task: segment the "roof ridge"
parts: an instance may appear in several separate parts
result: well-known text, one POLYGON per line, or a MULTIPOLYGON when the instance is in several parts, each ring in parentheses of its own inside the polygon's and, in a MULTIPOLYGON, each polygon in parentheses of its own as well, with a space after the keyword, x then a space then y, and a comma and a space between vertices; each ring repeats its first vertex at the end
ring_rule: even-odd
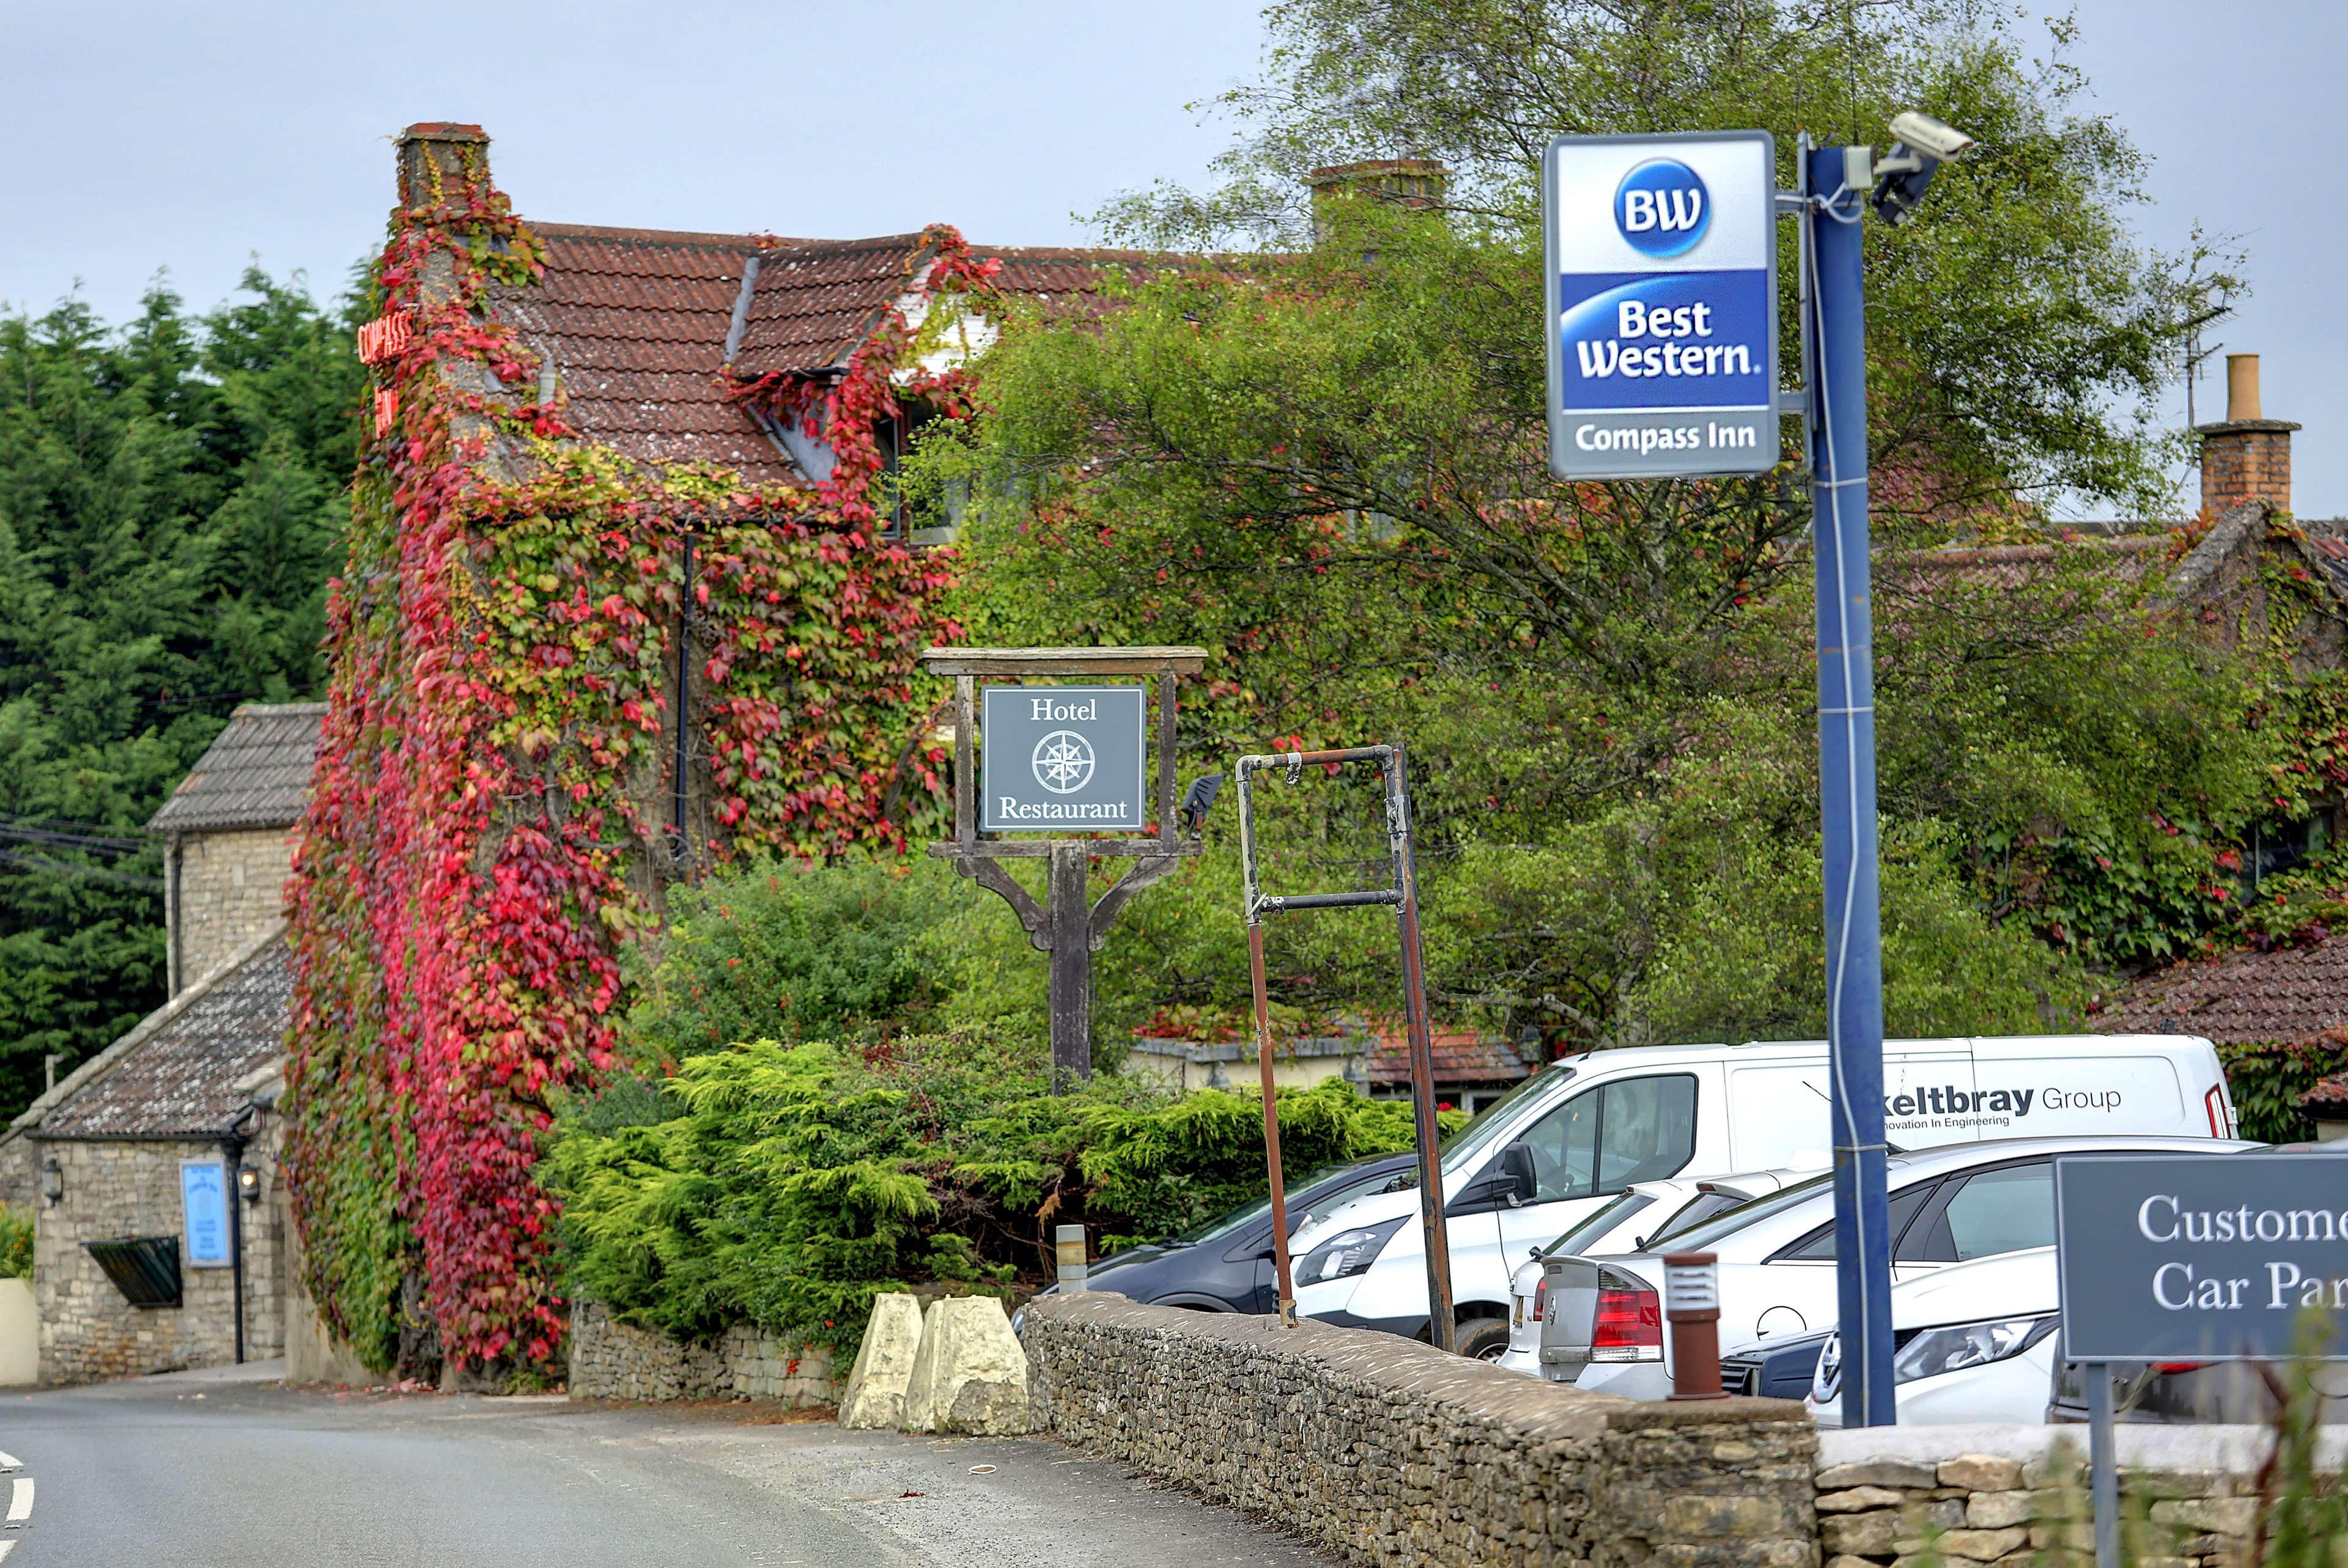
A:
MULTIPOLYGON (((732 233, 716 231, 674 231, 617 226, 575 224, 526 220, 527 228, 541 237, 601 240, 632 243, 676 244, 755 251, 769 247, 773 241, 752 232, 732 233)), ((786 244, 802 241, 786 241, 786 244)))

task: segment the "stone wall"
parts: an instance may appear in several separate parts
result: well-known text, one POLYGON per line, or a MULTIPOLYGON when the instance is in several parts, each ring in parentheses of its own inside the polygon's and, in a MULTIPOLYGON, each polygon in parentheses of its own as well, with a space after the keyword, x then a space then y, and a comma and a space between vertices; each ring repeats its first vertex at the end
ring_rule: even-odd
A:
MULTIPOLYGON (((233 1271, 227 1267, 193 1268, 186 1258, 180 1166, 183 1159, 221 1159, 220 1143, 202 1140, 34 1140, 42 1155, 57 1159, 64 1179, 62 1200, 36 1207, 35 1280, 39 1325, 39 1379, 45 1385, 73 1384, 166 1370, 231 1364, 235 1358, 233 1271), (83 1247, 84 1241, 158 1235, 180 1236, 182 1305, 177 1307, 134 1308, 83 1247)), ((247 1360, 272 1358, 283 1351, 280 1205, 265 1202, 242 1207, 247 1360)), ((267 1188, 274 1184, 282 1122, 268 1117, 244 1155, 267 1188)))
POLYGON ((283 889, 291 869, 292 836, 288 829, 279 828, 191 833, 175 836, 176 867, 169 868, 166 879, 174 891, 170 920, 174 936, 172 989, 174 994, 206 976, 283 917, 283 889))
POLYGON ((1283 1330, 1270 1317, 1209 1315, 1135 1305, 1110 1294, 1040 1296, 1027 1306, 1023 1337, 1033 1366, 1039 1430, 1212 1498, 1266 1516, 1359 1564, 1583 1564, 1610 1568, 1816 1568, 1816 1431, 1797 1404, 1745 1398, 1697 1404, 1637 1405, 1461 1359, 1397 1337, 1311 1323, 1283 1330))
POLYGON ((572 1399, 663 1401, 688 1399, 755 1399, 799 1408, 835 1404, 839 1389, 829 1350, 799 1348, 763 1331, 737 1324, 713 1345, 692 1344, 618 1322, 601 1303, 580 1301, 573 1305, 568 1389, 572 1399))
MULTIPOLYGON (((1823 1433, 1817 1506, 1827 1568, 1871 1568, 1908 1563, 1929 1548, 1942 1568, 1971 1568, 1988 1563, 2059 1568, 2093 1561, 2092 1512, 2085 1468, 2085 1427, 1914 1427, 1823 1433)), ((2258 1514, 2258 1473, 2272 1446, 2264 1429, 2224 1426, 2173 1427, 2123 1424, 2116 1430, 2126 1550, 2133 1562, 2168 1568, 2230 1568, 2242 1560, 2258 1514)), ((2331 1436, 2328 1463, 2337 1466, 2348 1441, 2346 1430, 2331 1436)))

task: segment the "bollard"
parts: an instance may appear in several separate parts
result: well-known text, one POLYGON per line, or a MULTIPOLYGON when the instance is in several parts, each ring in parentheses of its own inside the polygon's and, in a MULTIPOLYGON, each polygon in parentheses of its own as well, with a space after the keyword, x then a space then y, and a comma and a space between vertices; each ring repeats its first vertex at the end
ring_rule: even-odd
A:
POLYGON ((1718 1327, 1720 1313, 1715 1255, 1708 1253, 1670 1253, 1663 1255, 1665 1277, 1665 1317, 1670 1327, 1673 1365, 1673 1400, 1726 1399, 1720 1377, 1718 1327))
POLYGON ((1085 1227, 1081 1225, 1065 1224, 1056 1226, 1056 1250, 1059 1288, 1064 1294, 1086 1291, 1088 1268, 1087 1245, 1085 1227))

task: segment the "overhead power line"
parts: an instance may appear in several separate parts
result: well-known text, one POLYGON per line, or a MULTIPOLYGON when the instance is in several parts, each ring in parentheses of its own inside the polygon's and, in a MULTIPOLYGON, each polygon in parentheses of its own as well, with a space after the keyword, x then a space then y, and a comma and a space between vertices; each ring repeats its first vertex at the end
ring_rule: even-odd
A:
POLYGON ((164 891, 162 879, 55 859, 24 851, 0 848, 0 864, 84 879, 100 881, 152 892, 164 891))

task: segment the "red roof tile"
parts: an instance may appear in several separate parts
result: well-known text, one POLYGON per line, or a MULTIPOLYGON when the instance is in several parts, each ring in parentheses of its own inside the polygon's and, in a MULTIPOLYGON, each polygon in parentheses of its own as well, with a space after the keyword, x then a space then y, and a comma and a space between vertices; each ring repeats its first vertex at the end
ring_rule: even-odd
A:
MULTIPOLYGON (((1434 1083, 1439 1088, 1516 1082, 1529 1076, 1531 1071, 1513 1046, 1502 1039, 1468 1030, 1437 1030, 1430 1041, 1434 1083)), ((1406 1040, 1400 1023, 1379 1027, 1368 1060, 1369 1081, 1377 1085, 1408 1084, 1411 1080, 1406 1040)))
POLYGON ((2348 1040, 2348 939, 2319 939, 2291 948, 2241 952, 2217 960, 2193 960, 2172 965, 2128 982, 2118 999, 2094 1020, 2106 1032, 2182 1032, 2203 1036, 2219 1044, 2279 1043, 2299 1045, 2348 1040))
MULTIPOLYGON (((795 469, 726 392, 726 373, 752 377, 775 371, 821 374, 843 365, 892 304, 919 283, 923 264, 918 234, 843 241, 532 223, 547 250, 544 277, 536 287, 498 289, 494 306, 556 375, 568 421, 584 436, 644 462, 715 462, 739 470, 754 483, 797 480, 795 469), (734 359, 726 358, 745 275, 754 257, 758 263, 734 359)), ((1148 253, 1118 251, 1008 250, 978 251, 1004 260, 999 285, 1013 292, 1095 309, 1102 267, 1145 262, 1148 253)))

